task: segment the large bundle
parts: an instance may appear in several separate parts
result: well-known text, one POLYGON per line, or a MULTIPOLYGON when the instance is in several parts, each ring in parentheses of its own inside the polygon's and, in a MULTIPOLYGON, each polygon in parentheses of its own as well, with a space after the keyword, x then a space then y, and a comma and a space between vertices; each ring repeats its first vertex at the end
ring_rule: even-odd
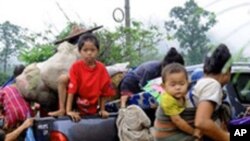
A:
POLYGON ((64 43, 60 44, 57 51, 52 57, 47 60, 43 62, 31 64, 26 67, 22 74, 17 77, 16 79, 16 83, 18 88, 21 92, 25 99, 29 100, 27 101, 31 101, 38 102, 43 107, 49 110, 52 110, 51 107, 56 107, 55 105, 57 102, 56 98, 57 96, 57 83, 58 77, 62 74, 66 74, 68 71, 71 65, 79 56, 79 54, 76 46, 73 46, 73 45, 66 42, 62 42, 64 43))

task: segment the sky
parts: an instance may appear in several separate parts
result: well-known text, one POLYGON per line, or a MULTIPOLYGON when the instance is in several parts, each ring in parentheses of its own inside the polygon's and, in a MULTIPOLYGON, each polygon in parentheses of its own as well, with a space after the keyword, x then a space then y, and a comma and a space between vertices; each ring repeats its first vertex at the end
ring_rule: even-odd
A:
MULTIPOLYGON (((118 7, 124 9, 124 0, 20 0, 0 0, 0 23, 8 20, 12 23, 29 29, 35 32, 41 32, 51 27, 55 33, 59 33, 65 26, 68 21, 58 7, 59 4, 71 21, 80 22, 86 24, 91 24, 95 23, 98 25, 102 25, 106 28, 112 29, 123 23, 118 23, 113 20, 112 15, 113 10, 118 7)), ((243 55, 250 56, 249 34, 250 32, 250 0, 195 0, 198 4, 200 6, 208 10, 216 13, 218 23, 208 32, 208 36, 216 43, 223 43, 227 44, 232 52, 234 52, 246 45, 248 45, 243 55)), ((163 27, 165 21, 169 19, 169 11, 175 6, 182 6, 185 2, 185 0, 130 0, 130 7, 131 19, 139 20, 146 24, 154 24, 163 27)), ((170 42, 166 41, 167 46, 179 46, 174 42, 170 42)))

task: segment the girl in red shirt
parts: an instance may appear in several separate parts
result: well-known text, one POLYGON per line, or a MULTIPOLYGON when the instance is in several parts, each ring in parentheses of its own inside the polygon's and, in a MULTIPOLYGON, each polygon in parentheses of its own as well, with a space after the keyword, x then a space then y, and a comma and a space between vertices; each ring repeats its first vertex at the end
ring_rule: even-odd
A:
POLYGON ((96 60, 97 55, 99 50, 99 43, 97 39, 94 35, 90 33, 86 33, 79 38, 78 45, 78 50, 82 58, 81 60, 74 62, 70 69, 69 76, 70 80, 68 86, 68 93, 66 107, 66 114, 70 116, 73 121, 79 121, 81 115, 91 115, 97 113, 98 100, 100 100, 100 110, 99 114, 103 117, 108 117, 108 113, 105 109, 105 102, 107 97, 114 96, 115 92, 111 84, 111 80, 107 71, 104 65, 100 62, 96 60), (72 105, 74 97, 76 98, 77 108, 79 112, 73 111, 72 105))

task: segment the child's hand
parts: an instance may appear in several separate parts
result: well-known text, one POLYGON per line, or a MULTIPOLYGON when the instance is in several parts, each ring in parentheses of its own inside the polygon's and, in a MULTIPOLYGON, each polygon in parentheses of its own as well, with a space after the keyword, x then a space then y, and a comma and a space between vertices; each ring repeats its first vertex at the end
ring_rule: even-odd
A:
POLYGON ((105 110, 101 110, 100 112, 99 110, 99 115, 103 118, 108 118, 109 117, 109 113, 105 110))
POLYGON ((80 113, 79 112, 75 112, 71 111, 72 112, 67 112, 67 115, 71 117, 71 119, 75 122, 77 122, 81 120, 80 113))
POLYGON ((22 125, 24 128, 25 129, 26 129, 32 126, 34 121, 34 118, 29 118, 27 119, 26 119, 22 125))

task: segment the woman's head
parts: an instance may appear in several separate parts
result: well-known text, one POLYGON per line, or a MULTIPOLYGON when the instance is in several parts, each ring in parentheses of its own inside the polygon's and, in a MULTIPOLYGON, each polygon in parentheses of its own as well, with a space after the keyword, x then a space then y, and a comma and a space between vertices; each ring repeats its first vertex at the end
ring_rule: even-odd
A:
POLYGON ((212 74, 213 75, 220 75, 219 81, 224 85, 226 83, 230 80, 231 63, 230 61, 231 57, 231 53, 230 53, 228 48, 226 45, 222 44, 220 44, 213 52, 211 56, 207 56, 205 59, 204 68, 204 73, 208 75, 212 74))
POLYGON ((173 97, 178 98, 184 97, 186 95, 188 86, 188 75, 186 70, 183 65, 182 65, 178 63, 171 63, 163 68, 162 72, 162 76, 163 86, 167 93, 171 94, 173 97))
POLYGON ((78 50, 84 60, 88 62, 91 62, 95 60, 97 56, 99 49, 99 42, 95 35, 91 33, 88 33, 84 34, 79 38, 78 43, 78 50))
POLYGON ((162 68, 163 68, 167 65, 171 63, 175 63, 174 62, 184 65, 184 63, 185 65, 184 60, 181 54, 180 55, 174 47, 171 47, 164 58, 162 62, 162 68))

